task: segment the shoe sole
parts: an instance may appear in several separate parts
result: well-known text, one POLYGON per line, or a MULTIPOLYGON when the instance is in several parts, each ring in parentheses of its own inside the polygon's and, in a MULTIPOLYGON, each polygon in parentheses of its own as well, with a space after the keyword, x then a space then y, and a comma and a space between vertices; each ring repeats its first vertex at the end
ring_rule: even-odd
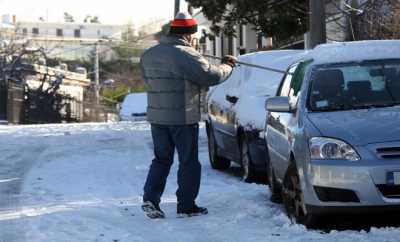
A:
POLYGON ((193 213, 189 214, 183 213, 179 213, 177 214, 177 218, 186 218, 193 217, 197 216, 206 215, 209 213, 207 212, 201 212, 199 213, 193 213))
POLYGON ((161 219, 165 218, 165 214, 162 212, 158 210, 153 206, 149 205, 144 205, 143 204, 142 209, 145 213, 146 216, 151 219, 161 219))

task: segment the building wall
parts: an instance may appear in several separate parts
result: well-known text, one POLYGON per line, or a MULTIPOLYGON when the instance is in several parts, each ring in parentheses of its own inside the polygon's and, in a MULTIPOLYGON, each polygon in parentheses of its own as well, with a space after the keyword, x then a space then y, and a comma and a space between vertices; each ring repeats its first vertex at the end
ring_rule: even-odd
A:
MULTIPOLYGON (((220 57, 227 54, 236 56, 241 54, 253 52, 258 51, 264 49, 270 48, 272 44, 271 39, 263 37, 259 39, 258 35, 251 25, 245 25, 241 26, 236 26, 237 37, 230 37, 220 34, 219 36, 215 36, 215 40, 213 40, 206 38, 204 43, 198 48, 202 53, 207 54, 214 55, 220 57), (239 29, 242 28, 242 31, 239 29)), ((194 16, 200 27, 199 35, 198 39, 202 37, 201 34, 203 30, 207 33, 212 34, 210 30, 211 22, 205 18, 201 12, 197 12, 194 16)))
MULTIPOLYGON (((74 105, 71 106, 71 111, 74 117, 76 117, 82 120, 84 115, 83 110, 83 99, 84 95, 85 87, 80 85, 73 85, 61 84, 58 93, 72 97, 75 100, 74 105)), ((39 88, 41 84, 42 83, 35 78, 31 78, 27 80, 27 84, 30 88, 35 89, 39 88)), ((43 87, 45 89, 49 88, 49 84, 46 82, 43 87)), ((62 110, 63 113, 66 110, 62 110)))
POLYGON ((244 47, 247 53, 248 52, 252 52, 257 51, 258 47, 258 45, 257 41, 258 41, 257 37, 257 33, 254 31, 253 26, 249 25, 247 25, 244 27, 245 31, 245 43, 244 47))
POLYGON ((69 38, 96 39, 121 39, 121 33, 126 26, 118 25, 111 25, 88 23, 59 23, 37 22, 17 22, 16 24, 17 34, 25 35, 31 37, 40 37, 69 38), (75 34, 79 32, 81 34, 78 36, 75 34))
POLYGON ((326 26, 327 38, 327 42, 336 42, 345 41, 349 39, 348 32, 349 30, 347 29, 348 23, 346 17, 343 12, 338 9, 339 8, 343 8, 343 1, 341 0, 336 0, 327 4, 326 5, 326 26))
MULTIPOLYGON (((65 60, 83 60, 90 61, 92 57, 95 50, 95 42, 94 41, 83 43, 79 41, 74 41, 54 39, 36 39, 34 38, 29 41, 31 47, 44 48, 46 54, 50 57, 56 57, 65 60)), ((109 61, 117 58, 115 51, 107 44, 101 44, 101 42, 98 46, 101 60, 109 61)))

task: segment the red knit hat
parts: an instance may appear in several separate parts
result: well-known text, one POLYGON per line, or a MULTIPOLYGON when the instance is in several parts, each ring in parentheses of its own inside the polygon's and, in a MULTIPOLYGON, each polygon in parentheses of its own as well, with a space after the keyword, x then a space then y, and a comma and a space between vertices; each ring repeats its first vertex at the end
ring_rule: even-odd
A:
POLYGON ((192 34, 196 33, 198 28, 196 20, 192 18, 192 16, 188 13, 183 12, 179 12, 176 16, 174 20, 172 22, 170 28, 170 34, 192 34))

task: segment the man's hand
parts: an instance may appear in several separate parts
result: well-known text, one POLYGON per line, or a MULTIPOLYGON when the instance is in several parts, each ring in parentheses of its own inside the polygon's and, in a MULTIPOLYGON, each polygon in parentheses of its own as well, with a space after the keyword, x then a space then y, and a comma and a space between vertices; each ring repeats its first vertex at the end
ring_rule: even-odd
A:
POLYGON ((236 63, 238 59, 234 56, 229 55, 225 55, 222 59, 221 62, 222 64, 226 64, 231 66, 232 68, 235 67, 236 63))

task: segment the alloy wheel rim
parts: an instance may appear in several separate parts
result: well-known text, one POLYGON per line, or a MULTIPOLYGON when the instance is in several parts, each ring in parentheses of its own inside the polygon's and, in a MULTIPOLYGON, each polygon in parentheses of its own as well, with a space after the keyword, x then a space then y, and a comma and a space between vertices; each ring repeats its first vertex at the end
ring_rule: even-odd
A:
POLYGON ((285 195, 287 198, 288 203, 287 204, 287 208, 289 212, 292 222, 296 222, 301 218, 305 216, 305 214, 303 206, 303 202, 300 185, 297 175, 290 177, 288 183, 289 183, 287 188, 285 188, 285 195))
POLYGON ((210 161, 213 163, 215 163, 215 143, 214 139, 213 134, 214 133, 210 132, 210 138, 209 147, 210 161))
POLYGON ((274 178, 273 175, 274 177, 272 166, 269 161, 268 166, 269 173, 268 175, 268 179, 271 192, 275 190, 274 178))

